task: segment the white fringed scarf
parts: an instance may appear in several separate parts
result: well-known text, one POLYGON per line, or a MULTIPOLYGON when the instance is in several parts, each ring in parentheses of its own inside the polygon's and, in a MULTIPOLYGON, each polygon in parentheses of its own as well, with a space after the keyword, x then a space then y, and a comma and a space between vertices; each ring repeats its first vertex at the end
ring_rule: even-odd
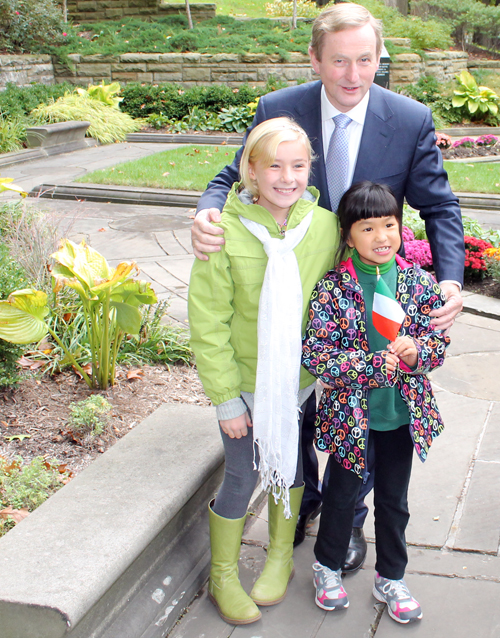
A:
POLYGON ((301 278, 294 250, 306 234, 313 216, 312 210, 296 228, 286 231, 284 239, 271 238, 269 231, 263 225, 240 216, 240 220, 247 229, 262 242, 268 261, 260 297, 258 317, 258 357, 254 408, 252 416, 254 442, 258 447, 260 462, 258 467, 263 489, 272 494, 276 502, 283 500, 285 517, 290 518, 289 488, 294 484, 298 457, 298 415, 299 409, 298 400, 302 338, 301 332, 303 300, 301 278))

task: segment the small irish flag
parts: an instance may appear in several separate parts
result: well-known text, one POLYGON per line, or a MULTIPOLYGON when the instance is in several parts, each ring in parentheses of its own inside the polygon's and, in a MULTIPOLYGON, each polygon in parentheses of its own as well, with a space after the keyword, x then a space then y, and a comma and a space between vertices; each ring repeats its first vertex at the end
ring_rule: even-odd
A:
POLYGON ((396 299, 383 279, 379 276, 374 295, 372 317, 373 325, 377 331, 391 342, 395 340, 405 316, 405 312, 396 299))

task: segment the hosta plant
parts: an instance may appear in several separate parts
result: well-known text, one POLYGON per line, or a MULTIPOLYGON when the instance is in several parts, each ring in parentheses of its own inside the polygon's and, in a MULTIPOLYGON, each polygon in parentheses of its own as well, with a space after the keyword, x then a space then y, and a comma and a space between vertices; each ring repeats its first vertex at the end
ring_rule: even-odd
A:
POLYGON ((135 263, 122 262, 115 268, 110 267, 104 257, 83 242, 78 245, 65 238, 57 252, 52 255, 55 261, 52 272, 55 300, 63 288, 68 287, 76 292, 83 312, 91 357, 90 365, 82 366, 56 333, 46 322, 45 318, 49 313, 46 293, 29 289, 13 292, 7 300, 0 301, 0 337, 14 343, 29 343, 39 341, 49 332, 90 387, 105 389, 114 383, 117 354, 122 341, 126 334, 138 335, 141 327, 141 306, 156 303, 156 296, 149 283, 132 278, 138 271, 135 263))
POLYGON ((498 106, 500 99, 498 95, 492 90, 484 86, 478 86, 476 81, 472 75, 464 69, 457 77, 459 88, 454 91, 452 102, 453 107, 458 108, 465 107, 470 115, 478 115, 483 116, 489 113, 495 117, 498 113, 498 106))

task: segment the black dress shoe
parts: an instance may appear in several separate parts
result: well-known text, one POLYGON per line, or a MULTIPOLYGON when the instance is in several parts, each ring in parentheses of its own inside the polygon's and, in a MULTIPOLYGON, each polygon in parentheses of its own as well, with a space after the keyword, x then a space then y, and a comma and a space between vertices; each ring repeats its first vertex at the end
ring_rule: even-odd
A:
POLYGON ((294 542, 293 546, 295 547, 299 545, 304 541, 306 533, 306 529, 317 517, 321 511, 321 502, 313 511, 308 514, 304 515, 304 514, 299 515, 296 526, 294 542))
POLYGON ((353 573, 359 570, 365 562, 367 551, 367 545, 363 530, 362 528, 357 528, 353 527, 352 529, 349 546, 342 571, 345 573, 353 573))

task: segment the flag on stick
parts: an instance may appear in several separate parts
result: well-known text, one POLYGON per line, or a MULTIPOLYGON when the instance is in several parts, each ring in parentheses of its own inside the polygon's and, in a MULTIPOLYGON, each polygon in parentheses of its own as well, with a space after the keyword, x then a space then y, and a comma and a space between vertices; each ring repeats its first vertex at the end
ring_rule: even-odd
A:
POLYGON ((383 279, 379 277, 375 290, 373 304, 372 319, 375 329, 383 336, 391 342, 395 340, 405 317, 405 312, 396 299, 383 279))

